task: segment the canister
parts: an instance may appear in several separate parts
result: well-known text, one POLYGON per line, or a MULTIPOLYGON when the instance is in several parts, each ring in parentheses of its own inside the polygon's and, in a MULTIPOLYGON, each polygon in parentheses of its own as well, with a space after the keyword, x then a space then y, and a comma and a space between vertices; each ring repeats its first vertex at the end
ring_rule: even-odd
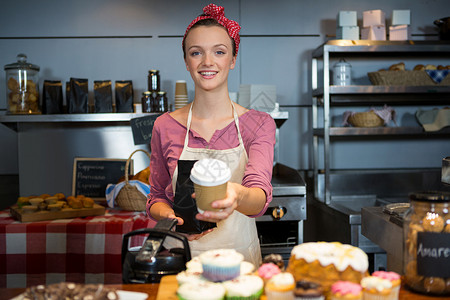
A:
POLYGON ((6 72, 6 88, 7 110, 7 114, 41 114, 39 98, 39 73, 40 67, 31 63, 27 62, 27 56, 24 54, 17 54, 17 62, 5 65, 4 68, 6 72))
POLYGON ((157 94, 155 102, 154 111, 155 112, 167 112, 168 110, 168 100, 165 91, 159 91, 157 94))
POLYGON ((351 85, 351 70, 352 68, 350 64, 343 59, 339 59, 341 60, 335 64, 333 68, 333 77, 332 83, 333 85, 342 86, 351 85))
POLYGON ((410 204, 410 208, 405 215, 403 227, 404 237, 404 250, 403 261, 405 280, 407 285, 412 289, 419 292, 437 295, 450 295, 450 216, 449 212, 450 200, 450 192, 440 191, 423 191, 409 194, 410 204))

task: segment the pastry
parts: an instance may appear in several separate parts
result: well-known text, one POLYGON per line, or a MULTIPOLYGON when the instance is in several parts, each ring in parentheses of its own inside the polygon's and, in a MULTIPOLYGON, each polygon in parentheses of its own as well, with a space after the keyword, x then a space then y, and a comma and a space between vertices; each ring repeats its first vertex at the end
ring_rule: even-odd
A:
POLYGON ((425 66, 423 64, 419 64, 415 66, 413 70, 416 71, 423 71, 425 70, 425 66))
POLYGON ((224 299, 225 293, 225 289, 223 285, 219 283, 215 283, 204 281, 205 282, 185 283, 178 287, 177 292, 178 299, 183 300, 207 300, 205 299, 214 300, 219 300, 224 299))
POLYGON ((369 276, 361 279, 361 285, 363 289, 363 300, 380 300, 387 299, 385 300, 392 299, 390 296, 392 289, 392 284, 389 280, 373 276, 369 276))
POLYGON ((425 67, 426 70, 435 70, 438 68, 436 66, 431 64, 427 64, 425 67))
POLYGON ((426 292, 432 293, 439 294, 443 293, 446 289, 446 283, 444 279, 436 277, 425 277, 423 283, 424 289, 425 287, 426 292))
POLYGON ((244 258, 242 254, 233 249, 215 249, 206 251, 199 255, 200 260, 202 264, 203 276, 207 279, 211 281, 216 282, 224 281, 234 279, 240 275, 240 265, 244 258))
POLYGON ((79 209, 83 207, 83 204, 81 199, 77 198, 70 198, 70 199, 68 198, 67 202, 70 207, 74 209, 79 209))
POLYGON ((301 280, 296 282, 296 285, 294 291, 294 295, 296 300, 323 300, 324 298, 324 294, 323 289, 321 285, 310 281, 305 280, 301 280))
POLYGON ((330 300, 361 300, 363 295, 362 290, 361 284, 345 281, 337 281, 331 286, 330 295, 330 300))
POLYGON ((422 223, 424 230, 430 232, 442 232, 444 228, 445 223, 443 218, 437 214, 435 213, 428 212, 426 216, 423 218, 422 223))
POLYGON ((58 199, 57 197, 53 196, 51 197, 49 197, 45 199, 45 202, 48 204, 53 204, 57 203, 58 199))
POLYGON ((34 206, 38 206, 41 202, 44 202, 44 199, 36 197, 37 198, 33 198, 29 199, 29 203, 34 206))
POLYGON ((291 273, 287 272, 283 272, 274 276, 269 280, 265 286, 265 292, 267 300, 290 299, 294 299, 294 291, 296 284, 295 280, 291 273))
POLYGON ((391 298, 393 299, 397 299, 399 298, 399 294, 401 282, 401 278, 400 275, 394 272, 379 271, 375 271, 372 275, 372 276, 381 278, 386 279, 390 281, 392 285, 391 298))
POLYGON ((401 63, 394 64, 389 67, 389 71, 404 71, 405 69, 405 64, 403 62, 399 62, 401 63))
POLYGON ((26 205, 22 206, 22 211, 24 214, 29 213, 33 213, 37 211, 38 210, 38 206, 30 205, 26 205))
POLYGON ((264 263, 259 267, 257 271, 257 275, 265 281, 263 282, 266 282, 275 275, 276 275, 282 272, 281 271, 280 268, 276 265, 272 263, 264 263))
POLYGON ((83 207, 88 208, 92 208, 94 205, 94 201, 93 199, 89 197, 84 197, 86 198, 81 199, 83 206, 83 207))
POLYGON ((334 282, 341 280, 359 283, 361 279, 368 275, 368 257, 366 253, 357 247, 336 242, 326 243, 328 242, 317 242, 313 243, 305 243, 295 246, 292 251, 288 265, 287 271, 292 273, 296 281, 304 279, 319 283, 323 286, 326 294, 334 282))
POLYGON ((230 299, 249 300, 259 299, 264 289, 264 285, 263 281, 260 277, 253 275, 244 275, 236 278, 232 280, 223 282, 223 285, 226 291, 226 299, 230 299))
POLYGON ((266 255, 263 260, 263 263, 272 263, 276 265, 281 269, 279 270, 284 270, 285 267, 283 258, 282 257, 280 254, 268 254, 270 255, 266 255))

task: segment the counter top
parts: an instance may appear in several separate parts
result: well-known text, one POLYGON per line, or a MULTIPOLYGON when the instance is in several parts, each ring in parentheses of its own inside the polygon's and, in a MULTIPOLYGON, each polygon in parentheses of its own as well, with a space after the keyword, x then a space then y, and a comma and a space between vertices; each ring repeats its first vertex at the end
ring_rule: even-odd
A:
MULTIPOLYGON (((148 296, 148 300, 156 300, 158 295, 158 291, 160 284, 121 284, 117 285, 107 285, 121 290, 139 292, 147 293, 149 297, 148 296)), ((444 299, 420 294, 411 292, 406 286, 402 286, 399 296, 399 300, 429 300, 444 299)), ((0 288, 0 300, 10 299, 20 294, 26 289, 22 288, 12 288, 8 289, 4 288, 0 288)), ((164 300, 169 300, 168 298, 164 300)))

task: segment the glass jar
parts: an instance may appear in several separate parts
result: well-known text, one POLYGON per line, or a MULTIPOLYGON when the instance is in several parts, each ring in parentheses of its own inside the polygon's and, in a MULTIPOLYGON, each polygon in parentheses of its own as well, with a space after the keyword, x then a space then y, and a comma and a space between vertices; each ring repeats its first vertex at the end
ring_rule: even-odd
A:
POLYGON ((154 70, 154 69, 148 71, 148 91, 157 92, 161 91, 160 90, 160 77, 159 70, 154 70))
POLYGON ((344 86, 351 85, 352 76, 351 75, 351 70, 352 68, 350 64, 345 61, 345 59, 340 59, 340 61, 334 65, 333 70, 333 77, 332 84, 335 85, 340 86, 344 86))
POLYGON ((410 208, 405 215, 403 227, 404 239, 404 247, 403 264, 406 284, 413 290, 420 292, 438 295, 450 295, 450 215, 449 211, 450 205, 450 192, 428 191, 424 192, 413 193, 409 196, 411 204, 410 208))
POLYGON ((27 57, 24 53, 17 56, 17 62, 3 66, 6 72, 6 84, 7 114, 41 114, 39 99, 39 73, 40 67, 27 62, 27 57))
POLYGON ((167 112, 168 110, 168 100, 165 91, 161 91, 157 93, 157 94, 155 102, 154 112, 167 112))
POLYGON ((142 106, 142 112, 145 113, 149 113, 153 111, 153 103, 154 101, 152 93, 149 91, 147 91, 142 94, 141 102, 142 106))

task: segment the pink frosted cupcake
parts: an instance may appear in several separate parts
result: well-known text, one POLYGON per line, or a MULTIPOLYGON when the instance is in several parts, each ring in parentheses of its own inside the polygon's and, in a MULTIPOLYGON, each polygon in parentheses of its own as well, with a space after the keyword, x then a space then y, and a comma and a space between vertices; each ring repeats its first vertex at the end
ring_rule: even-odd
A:
POLYGON ((331 286, 330 295, 330 299, 333 300, 361 300, 362 298, 362 288, 359 284, 347 281, 337 281, 331 286))
POLYGON ((399 293, 401 282, 401 276, 395 272, 377 271, 372 274, 372 276, 381 278, 386 279, 390 281, 392 285, 391 299, 398 299, 399 297, 399 293))
POLYGON ((276 275, 282 272, 281 271, 279 267, 273 263, 264 263, 259 267, 257 271, 257 275, 263 279, 265 283, 271 278, 275 275, 276 275))

